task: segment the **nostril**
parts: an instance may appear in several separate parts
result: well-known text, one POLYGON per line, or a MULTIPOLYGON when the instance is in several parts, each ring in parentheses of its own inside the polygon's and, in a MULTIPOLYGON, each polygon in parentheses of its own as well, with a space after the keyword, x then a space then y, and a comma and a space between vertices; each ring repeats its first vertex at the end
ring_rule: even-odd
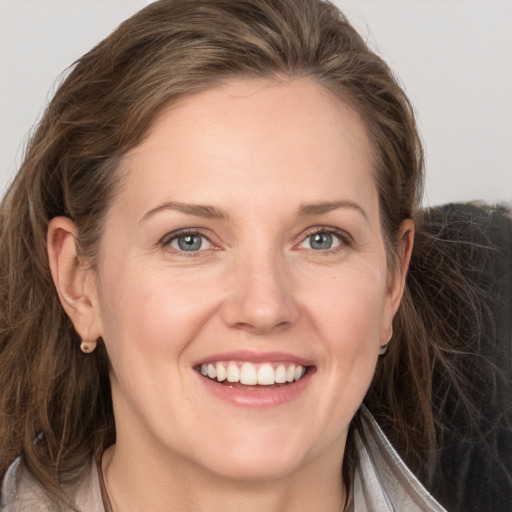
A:
POLYGON ((252 323, 246 322, 238 322, 231 327, 233 328, 243 330, 258 335, 263 335, 271 333, 277 333, 282 331, 289 327, 291 323, 287 321, 283 321, 276 323, 269 322, 265 323, 261 321, 256 321, 252 323))

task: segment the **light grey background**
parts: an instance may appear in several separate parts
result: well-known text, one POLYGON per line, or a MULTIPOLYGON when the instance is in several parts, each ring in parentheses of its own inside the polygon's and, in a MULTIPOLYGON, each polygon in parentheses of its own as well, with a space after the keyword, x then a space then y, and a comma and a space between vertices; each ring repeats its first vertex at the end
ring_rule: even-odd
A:
MULTIPOLYGON (((512 0, 338 0, 337 2, 368 41, 390 64, 400 78, 416 109, 427 155, 427 173, 426 204, 482 199, 492 202, 512 202, 512 0)), ((20 163, 28 133, 41 114, 63 70, 117 26, 122 20, 150 2, 146 0, 0 0, 0 195, 4 192, 20 163)))

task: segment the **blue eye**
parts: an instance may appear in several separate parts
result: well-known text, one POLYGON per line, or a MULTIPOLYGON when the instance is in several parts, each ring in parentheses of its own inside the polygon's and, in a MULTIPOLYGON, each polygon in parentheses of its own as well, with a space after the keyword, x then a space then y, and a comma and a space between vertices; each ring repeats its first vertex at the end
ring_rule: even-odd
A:
POLYGON ((198 233, 186 233, 179 235, 172 238, 166 244, 174 249, 185 252, 196 252, 202 250, 208 249, 212 247, 212 245, 207 238, 202 235, 198 233))
POLYGON ((318 250, 324 250, 332 248, 333 242, 333 236, 329 233, 316 233, 309 236, 309 243, 312 248, 318 250))
POLYGON ((332 249, 342 245, 343 241, 341 236, 331 232, 327 231, 317 231, 317 232, 310 234, 300 245, 301 248, 311 249, 317 251, 324 251, 332 249))

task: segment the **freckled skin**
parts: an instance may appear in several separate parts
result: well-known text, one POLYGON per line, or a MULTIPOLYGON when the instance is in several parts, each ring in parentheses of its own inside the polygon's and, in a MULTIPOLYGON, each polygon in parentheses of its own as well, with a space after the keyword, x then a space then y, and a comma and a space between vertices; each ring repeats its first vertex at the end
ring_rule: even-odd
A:
POLYGON ((389 328, 400 298, 402 282, 388 278, 369 143, 361 119, 353 110, 317 85, 305 79, 286 82, 236 82, 186 98, 163 113, 142 145, 130 152, 126 162, 127 181, 108 213, 100 257, 100 271, 95 322, 105 341, 112 365, 112 386, 117 432, 117 447, 109 453, 109 480, 117 494, 116 502, 137 503, 143 493, 160 497, 153 505, 195 503, 199 510, 210 490, 227 488, 272 481, 274 491, 283 483, 306 503, 308 494, 331 485, 327 499, 341 499, 340 468, 348 426, 372 379, 380 345, 388 341, 389 328), (208 394, 193 363, 212 354, 236 350, 285 352, 313 361, 316 372, 303 392, 291 402, 269 409, 242 409, 208 394), (145 214, 167 202, 214 206, 224 217, 193 215, 166 207, 144 218, 145 214), (174 233, 184 229, 201 233, 201 250, 181 252, 174 233), (359 207, 344 206, 322 213, 299 215, 300 206, 341 200, 359 207), (324 251, 312 246, 312 232, 330 229, 333 247, 324 251))

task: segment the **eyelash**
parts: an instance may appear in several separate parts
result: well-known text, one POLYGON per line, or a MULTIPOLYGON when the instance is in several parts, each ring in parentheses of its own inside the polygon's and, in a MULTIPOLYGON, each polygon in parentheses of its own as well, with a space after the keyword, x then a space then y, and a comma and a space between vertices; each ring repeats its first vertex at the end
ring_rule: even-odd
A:
POLYGON ((331 227, 324 226, 320 226, 307 231, 301 238, 299 245, 305 242, 307 239, 316 234, 327 234, 335 236, 339 240, 340 244, 335 247, 323 250, 318 250, 310 249, 313 254, 318 255, 326 255, 336 253, 341 251, 351 246, 352 244, 352 239, 350 235, 344 231, 331 227))
MULTIPOLYGON (((206 251, 219 250, 218 246, 212 242, 210 238, 198 229, 192 229, 186 228, 181 230, 175 231, 166 235, 160 240, 159 245, 163 248, 171 252, 188 257, 195 257, 199 256, 206 251), (194 251, 187 251, 174 248, 170 245, 174 240, 186 236, 200 236, 213 246, 207 249, 202 249, 194 251)), ((320 255, 325 255, 339 252, 345 248, 350 247, 352 243, 351 236, 347 233, 338 229, 330 227, 318 226, 318 227, 308 230, 302 234, 301 240, 295 247, 299 246, 309 238, 317 234, 327 234, 336 237, 340 242, 338 246, 329 249, 319 250, 309 249, 312 253, 320 255)))
POLYGON ((210 240, 211 239, 198 229, 192 229, 186 228, 181 230, 175 231, 164 236, 159 243, 160 246, 165 249, 181 256, 191 257, 195 257, 199 256, 207 250, 216 250, 220 248, 210 240), (195 251, 187 251, 174 248, 170 245, 173 241, 185 236, 200 236, 213 246, 207 249, 202 249, 195 251))

